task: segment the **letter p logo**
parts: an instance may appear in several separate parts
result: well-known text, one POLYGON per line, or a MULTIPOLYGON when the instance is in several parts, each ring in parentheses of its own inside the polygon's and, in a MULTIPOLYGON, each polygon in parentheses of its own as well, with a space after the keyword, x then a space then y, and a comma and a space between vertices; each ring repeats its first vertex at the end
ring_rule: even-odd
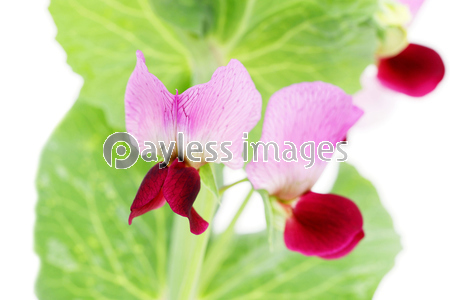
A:
POLYGON ((110 167, 114 167, 117 169, 125 169, 129 168, 135 164, 139 156, 139 145, 137 140, 130 134, 126 132, 117 132, 110 135, 105 141, 103 145, 103 157, 110 167))

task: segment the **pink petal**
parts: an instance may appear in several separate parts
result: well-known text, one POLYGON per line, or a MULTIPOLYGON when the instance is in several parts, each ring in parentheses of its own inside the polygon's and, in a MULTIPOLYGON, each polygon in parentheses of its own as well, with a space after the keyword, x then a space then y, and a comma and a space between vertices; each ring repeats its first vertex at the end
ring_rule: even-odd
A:
MULTIPOLYGON (((181 94, 178 106, 178 131, 185 133, 185 142, 192 141, 197 141, 204 145, 210 141, 217 141, 217 150, 222 142, 230 140, 233 144, 227 148, 233 153, 233 160, 224 164, 234 169, 243 167, 242 151, 243 147, 243 133, 248 132, 256 125, 260 118, 262 101, 259 93, 256 89, 252 80, 246 69, 239 61, 232 59, 227 66, 218 68, 209 82, 192 87, 181 94)), ((219 160, 222 153, 219 149, 219 160)))
POLYGON ((395 91, 414 97, 422 97, 434 90, 443 78, 445 73, 445 67, 441 58, 437 52, 430 48, 415 44, 410 44, 403 52, 394 57, 379 60, 378 73, 377 77, 383 85, 395 91))
POLYGON ((287 220, 284 234, 284 238, 287 248, 293 251, 299 252, 307 256, 317 256, 328 259, 339 258, 348 254, 359 242, 364 237, 362 216, 358 208, 351 200, 337 195, 329 194, 320 194, 309 192, 300 198, 293 210, 293 216, 287 220))
POLYGON ((131 212, 128 222, 131 226, 132 221, 135 217, 139 216, 151 210, 159 208, 165 204, 165 200, 163 195, 162 188, 168 172, 168 168, 159 169, 159 163, 150 169, 144 178, 139 188, 135 198, 130 208, 131 212))
POLYGON ((413 19, 414 19, 419 10, 422 5, 424 1, 425 0, 397 0, 401 3, 409 7, 413 19))
POLYGON ((200 177, 198 171, 192 167, 186 167, 185 162, 178 162, 178 159, 174 159, 176 160, 170 165, 167 177, 164 183, 163 192, 165 198, 173 211, 178 214, 189 219, 190 227, 191 232, 197 235, 203 233, 207 228, 209 224, 201 217, 197 214, 193 207, 193 204, 200 190, 200 177))
POLYGON ((369 127, 387 118, 393 110, 395 102, 394 99, 400 96, 400 94, 383 86, 377 77, 378 68, 374 65, 369 65, 361 76, 361 83, 362 89, 352 96, 354 104, 364 110, 364 114, 358 122, 356 126, 361 127, 369 127))
MULTIPOLYGON (((267 107, 261 140, 264 142, 273 141, 279 144, 280 150, 280 159, 284 149, 289 149, 289 146, 284 146, 284 141, 294 142, 299 152, 302 144, 309 141, 315 141, 316 149, 321 141, 328 141, 334 144, 343 140, 351 126, 360 118, 363 113, 360 109, 352 104, 352 98, 339 88, 333 85, 321 82, 305 83, 295 84, 280 90, 272 96, 267 107)), ((298 155, 298 162, 285 162, 282 158, 279 163, 274 160, 273 148, 269 147, 269 162, 262 162, 262 147, 258 148, 259 162, 250 162, 247 166, 248 177, 256 189, 264 189, 281 199, 290 200, 295 198, 310 190, 319 177, 327 163, 317 158, 317 151, 315 151, 315 164, 307 170, 304 166, 308 164, 298 155)))
POLYGON ((144 141, 151 141, 157 145, 158 141, 164 141, 168 147, 170 141, 175 141, 176 133, 176 105, 174 105, 175 96, 170 93, 159 79, 149 72, 145 63, 145 59, 141 51, 136 52, 137 58, 137 64, 127 84, 125 96, 125 104, 126 124, 127 132, 133 135, 138 140, 141 152, 145 148, 144 141))

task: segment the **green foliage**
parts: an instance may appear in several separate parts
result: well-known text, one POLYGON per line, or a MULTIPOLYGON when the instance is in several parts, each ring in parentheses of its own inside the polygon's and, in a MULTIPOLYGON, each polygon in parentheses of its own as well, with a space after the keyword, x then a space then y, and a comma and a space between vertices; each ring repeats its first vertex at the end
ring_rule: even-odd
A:
MULTIPOLYGON (((373 59, 376 37, 376 29, 371 19, 377 5, 377 0, 301 0, 280 1, 276 0, 227 0, 213 1, 173 0, 154 1, 138 0, 129 1, 117 0, 52 0, 50 10, 58 28, 57 39, 68 53, 68 62, 76 72, 83 76, 85 82, 80 95, 80 100, 102 108, 108 121, 112 126, 124 129, 124 113, 123 98, 127 81, 135 65, 135 52, 138 48, 145 54, 150 72, 154 74, 174 93, 176 88, 181 92, 194 84, 207 81, 218 66, 227 64, 232 57, 240 60, 248 70, 263 98, 263 112, 271 95, 279 89, 294 83, 319 80, 335 84, 352 94, 359 89, 359 77, 362 71, 373 59)), ((249 135, 249 142, 258 140, 262 129, 262 120, 249 135)))
POLYGON ((158 17, 169 23, 176 28, 183 30, 198 36, 202 36, 205 32, 205 28, 209 19, 209 8, 206 0, 150 0, 151 5, 158 17))
POLYGON ((82 103, 77 103, 72 109, 54 133, 43 152, 37 183, 39 200, 36 210, 37 218, 35 231, 36 251, 41 259, 41 268, 36 288, 39 299, 157 299, 162 296, 167 274, 167 259, 170 243, 170 231, 173 221, 173 214, 167 206, 142 217, 135 219, 131 227, 127 223, 129 208, 141 181, 151 165, 140 160, 138 164, 127 170, 118 170, 108 166, 102 156, 102 147, 105 137, 117 130, 107 125, 102 111, 82 103))

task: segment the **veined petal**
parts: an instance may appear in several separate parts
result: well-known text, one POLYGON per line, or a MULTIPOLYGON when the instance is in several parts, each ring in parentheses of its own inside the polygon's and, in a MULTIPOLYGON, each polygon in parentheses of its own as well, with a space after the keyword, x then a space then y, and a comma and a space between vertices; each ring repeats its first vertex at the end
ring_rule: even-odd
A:
MULTIPOLYGON (((232 59, 227 66, 218 68, 213 75, 210 81, 190 88, 180 95, 180 99, 178 103, 178 132, 183 132, 185 136, 185 143, 192 141, 199 141, 204 147, 206 142, 213 141, 217 142, 217 146, 212 148, 218 150, 219 158, 221 158, 220 143, 226 141, 232 142, 231 146, 226 147, 233 153, 233 160, 223 163, 232 168, 241 168, 243 164, 242 154, 243 146, 243 133, 248 132, 256 125, 260 118, 262 101, 260 94, 256 89, 252 80, 246 69, 239 61, 232 59)), ((209 156, 203 148, 202 163, 204 158, 209 156)))
POLYGON ((284 238, 287 248, 293 251, 299 252, 307 256, 318 256, 327 259, 339 258, 346 255, 354 249, 354 248, 364 236, 362 216, 359 209, 351 200, 337 195, 329 194, 320 194, 309 192, 300 198, 293 210, 293 216, 287 220, 284 234, 284 238))
MULTIPOLYGON (((263 148, 258 146, 258 162, 250 162, 247 166, 248 177, 256 189, 264 189, 281 199, 290 200, 295 198, 310 190, 327 164, 318 158, 316 150, 320 142, 329 141, 334 145, 344 139, 350 127, 360 118, 363 113, 360 109, 352 104, 352 98, 339 88, 333 85, 321 82, 312 83, 305 83, 295 84, 280 90, 272 96, 267 107, 261 140, 263 142, 275 141, 280 149, 280 162, 275 161, 273 147, 269 147, 268 163, 262 161, 263 148), (314 141, 316 146, 314 150, 315 164, 306 170, 305 166, 309 163, 302 159, 298 152, 302 144, 309 141, 314 141), (284 145, 284 141, 294 143, 297 150, 298 162, 287 162, 282 159, 282 152, 292 147, 284 145)), ((324 156, 329 159, 330 154, 324 156)))
POLYGON ((140 150, 145 149, 144 141, 150 141, 158 145, 158 141, 164 141, 167 145, 176 138, 176 106, 174 103, 175 96, 170 93, 159 79, 149 72, 145 63, 145 59, 141 51, 136 52, 137 60, 136 66, 130 77, 126 88, 125 99, 126 129, 128 133, 132 134, 139 142, 140 150))
POLYGON ((410 44, 406 49, 396 56, 390 58, 380 59, 378 67, 378 78, 383 85, 395 91, 414 97, 422 97, 434 90, 443 78, 445 73, 445 67, 441 58, 437 52, 427 47, 415 44, 410 44))
POLYGON ((159 169, 159 163, 158 163, 150 169, 144 178, 139 188, 135 198, 130 208, 131 212, 128 223, 131 225, 132 221, 135 217, 139 216, 151 210, 157 209, 165 204, 165 200, 163 195, 162 188, 168 172, 168 168, 159 169))
POLYGON ((165 198, 173 211, 178 214, 189 219, 190 227, 191 232, 197 235, 203 233, 207 228, 209 224, 201 217, 197 213, 193 207, 193 204, 200 190, 200 177, 198 171, 192 167, 187 167, 184 162, 179 162, 177 158, 170 166, 163 188, 163 193, 165 198))

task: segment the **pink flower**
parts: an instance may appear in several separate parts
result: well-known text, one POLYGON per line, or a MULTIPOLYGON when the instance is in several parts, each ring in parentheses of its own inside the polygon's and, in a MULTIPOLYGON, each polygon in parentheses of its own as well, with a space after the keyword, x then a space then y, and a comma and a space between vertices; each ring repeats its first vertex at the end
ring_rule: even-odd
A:
MULTIPOLYGON (((260 119, 262 101, 261 97, 244 66, 238 60, 231 60, 227 66, 218 68, 209 82, 191 87, 180 95, 170 93, 161 81, 148 71, 142 52, 137 51, 137 64, 128 82, 125 97, 126 127, 128 132, 137 139, 142 151, 146 140, 158 145, 159 140, 168 145, 171 141, 186 144, 192 141, 200 142, 203 146, 208 142, 232 142, 228 148, 233 155, 233 159, 225 164, 234 169, 243 167, 242 151, 243 145, 242 134, 252 129, 260 119), (185 135, 183 142, 177 140, 177 132, 181 132, 185 135)), ((154 209, 161 207, 166 201, 174 212, 189 219, 191 232, 195 234, 201 234, 207 229, 208 223, 196 213, 193 204, 200 189, 200 177, 197 169, 206 163, 207 153, 200 155, 200 163, 187 160, 180 162, 177 158, 180 154, 175 147, 168 167, 160 169, 157 163, 146 175, 133 202, 129 219, 129 225, 134 218, 154 209)), ((220 159, 222 153, 217 151, 220 159)))
MULTIPOLYGON (((410 43, 400 52, 394 56, 382 57, 378 57, 378 73, 377 77, 384 86, 397 92, 405 94, 412 97, 423 97, 434 90, 444 77, 445 71, 445 67, 443 61, 438 53, 432 49, 421 45, 410 43)), ((400 0, 399 2, 407 6, 411 13, 412 19, 414 19, 425 0, 400 0)))
MULTIPOLYGON (((284 233, 285 245, 291 250, 310 256, 317 256, 327 259, 342 257, 350 252, 364 236, 362 216, 356 205, 350 200, 340 196, 329 194, 318 194, 310 191, 326 166, 326 162, 319 159, 317 153, 314 148, 315 164, 311 167, 306 169, 304 160, 298 155, 298 162, 275 161, 272 148, 272 153, 269 152, 268 161, 250 162, 246 168, 249 178, 255 189, 265 189, 286 209, 287 217, 284 233)), ((272 96, 267 107, 261 140, 263 142, 274 141, 280 146, 280 153, 292 147, 284 144, 285 141, 293 142, 298 150, 304 142, 314 141, 317 146, 320 142, 329 141, 334 145, 344 139, 348 131, 364 112, 352 104, 352 98, 336 86, 321 82, 296 84, 281 89, 272 96)), ((262 147, 258 147, 258 157, 262 156, 262 147)), ((328 153, 325 157, 330 158, 332 154, 328 153)))
MULTIPOLYGON (((400 52, 394 50, 394 55, 385 55, 382 53, 378 53, 377 59, 377 66, 370 65, 361 76, 361 81, 362 89, 354 95, 354 102, 365 110, 365 114, 358 126, 363 126, 372 125, 378 121, 385 118, 392 109, 394 105, 393 99, 400 93, 412 97, 422 97, 433 91, 442 80, 445 74, 445 66, 441 58, 437 52, 427 47, 411 43, 406 40, 406 27, 414 19, 424 1, 425 0, 399 0, 399 2, 408 8, 412 16, 412 20, 410 18, 402 19, 402 15, 398 16, 396 24, 403 28, 405 41, 400 41, 400 52)), ((397 49, 398 44, 394 43, 394 49, 397 49)))

